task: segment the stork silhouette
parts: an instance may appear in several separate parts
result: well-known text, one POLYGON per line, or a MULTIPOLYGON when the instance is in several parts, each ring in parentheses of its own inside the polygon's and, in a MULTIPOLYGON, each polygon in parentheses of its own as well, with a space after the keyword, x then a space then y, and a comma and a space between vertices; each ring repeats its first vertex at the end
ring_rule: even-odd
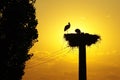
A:
POLYGON ((69 21, 68 24, 64 27, 64 31, 68 30, 69 29, 71 25, 69 21))
POLYGON ((81 33, 80 29, 75 29, 75 31, 78 35, 79 34, 81 33))

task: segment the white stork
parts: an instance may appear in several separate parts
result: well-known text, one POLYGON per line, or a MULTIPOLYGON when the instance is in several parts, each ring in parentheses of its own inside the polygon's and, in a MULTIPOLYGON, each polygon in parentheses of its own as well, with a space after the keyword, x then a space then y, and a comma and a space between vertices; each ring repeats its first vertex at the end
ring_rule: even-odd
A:
POLYGON ((68 30, 69 29, 71 25, 69 21, 68 24, 65 26, 64 31, 68 30))
POLYGON ((80 29, 75 29, 75 31, 78 35, 79 34, 81 33, 80 29))

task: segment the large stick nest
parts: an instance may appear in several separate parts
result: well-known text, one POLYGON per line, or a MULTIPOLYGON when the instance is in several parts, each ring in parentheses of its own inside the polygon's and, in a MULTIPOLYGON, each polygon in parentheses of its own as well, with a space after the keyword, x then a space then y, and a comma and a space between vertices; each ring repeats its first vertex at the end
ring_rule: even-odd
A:
POLYGON ((72 47, 81 46, 79 45, 84 45, 91 46, 91 45, 96 43, 96 42, 100 40, 100 36, 95 34, 82 33, 80 34, 70 33, 72 34, 64 34, 64 37, 67 42, 68 40, 69 45, 72 47))

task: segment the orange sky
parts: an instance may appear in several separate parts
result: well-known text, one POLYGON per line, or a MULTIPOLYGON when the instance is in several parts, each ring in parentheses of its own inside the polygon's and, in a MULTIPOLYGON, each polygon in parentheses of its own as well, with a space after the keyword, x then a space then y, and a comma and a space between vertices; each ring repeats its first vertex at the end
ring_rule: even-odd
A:
POLYGON ((77 28, 78 28, 83 32, 87 32, 93 34, 97 34, 101 36, 102 40, 95 45, 90 46, 92 47, 87 47, 87 76, 88 80, 120 80, 120 65, 119 61, 120 53, 120 35, 119 37, 120 31, 119 32, 120 24, 120 4, 119 6, 120 0, 36 0, 36 5, 35 3, 36 11, 36 16, 38 20, 38 24, 37 27, 39 34, 38 40, 39 40, 33 47, 33 48, 29 51, 34 53, 34 56, 27 63, 27 65, 25 71, 25 75, 23 76, 23 80, 78 80, 78 50, 77 48, 73 49, 69 47, 64 49, 67 45, 67 42, 63 39, 64 31, 64 26, 69 22, 71 23, 71 27, 68 31, 68 33, 73 32, 77 28))

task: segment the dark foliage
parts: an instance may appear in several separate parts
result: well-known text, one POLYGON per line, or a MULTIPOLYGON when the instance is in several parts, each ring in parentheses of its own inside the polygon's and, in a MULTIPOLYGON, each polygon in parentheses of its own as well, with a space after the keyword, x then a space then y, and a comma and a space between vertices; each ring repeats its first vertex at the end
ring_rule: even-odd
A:
POLYGON ((0 80, 21 80, 23 75, 24 75, 25 62, 31 58, 32 54, 28 54, 29 49, 32 47, 37 40, 38 34, 36 27, 37 26, 37 22, 35 14, 35 8, 34 6, 35 0, 0 0, 0 80))
POLYGON ((67 42, 68 40, 69 45, 72 47, 81 46, 79 45, 83 45, 92 46, 90 45, 95 44, 99 39, 100 41, 100 36, 93 34, 95 35, 91 34, 85 33, 78 34, 72 33, 70 34, 64 34, 64 37, 67 42))

